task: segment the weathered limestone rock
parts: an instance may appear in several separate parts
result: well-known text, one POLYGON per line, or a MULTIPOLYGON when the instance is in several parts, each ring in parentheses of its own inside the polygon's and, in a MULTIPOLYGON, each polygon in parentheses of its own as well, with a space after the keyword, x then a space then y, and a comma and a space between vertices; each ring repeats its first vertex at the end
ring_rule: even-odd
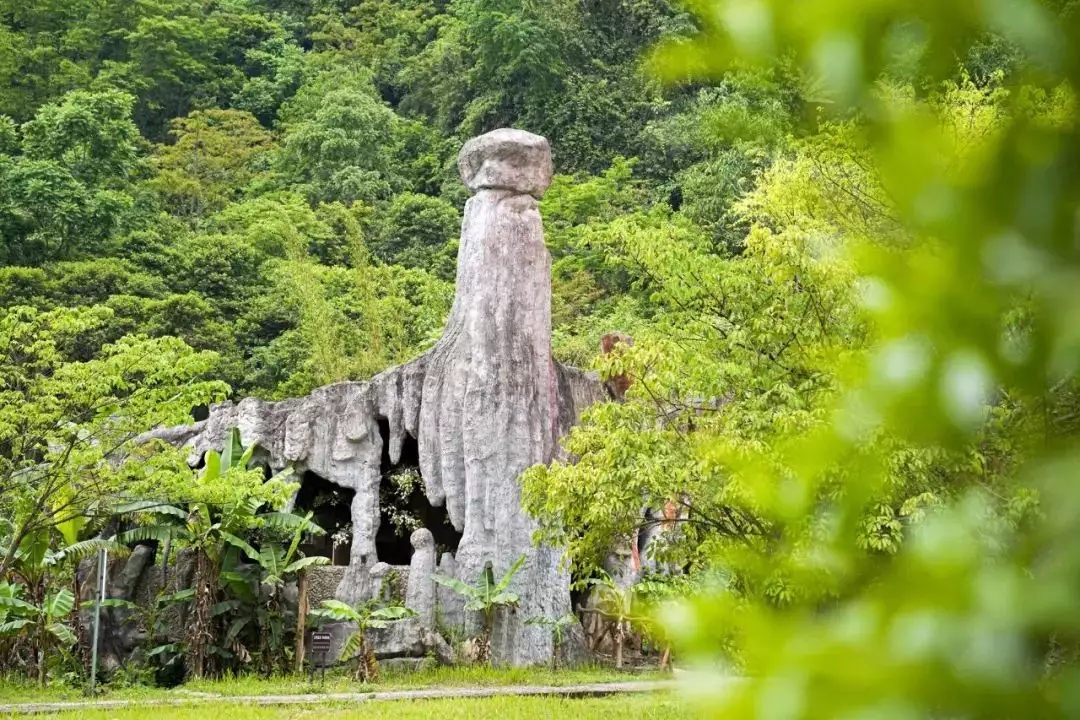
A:
POLYGON ((410 566, 405 601, 405 605, 418 613, 417 620, 421 626, 434 629, 435 625, 436 585, 433 578, 436 568, 435 542, 431 532, 425 528, 420 528, 412 533, 410 540, 414 550, 410 566))
MULTIPOLYGON (((454 629, 462 626, 464 622, 463 611, 464 599, 445 586, 437 585, 436 590, 436 600, 439 613, 436 623, 441 623, 445 628, 454 629)), ((446 552, 441 556, 438 567, 439 574, 451 577, 458 577, 458 569, 453 553, 446 552)))
POLYGON ((521 130, 502 128, 466 142, 459 154, 459 170, 464 183, 473 193, 485 189, 502 190, 527 194, 539 199, 551 183, 553 171, 549 144, 545 138, 521 130))
MULTIPOLYGON (((299 473, 310 471, 339 486, 355 491, 351 509, 353 532, 350 563, 335 593, 340 599, 356 603, 380 591, 371 571, 378 561, 375 539, 380 520, 379 493, 383 448, 380 421, 388 428, 388 454, 392 463, 399 462, 406 437, 416 438, 425 493, 433 506, 446 506, 450 521, 462 535, 452 564, 444 560, 442 570, 474 582, 488 561, 499 576, 522 554, 527 560, 511 586, 522 598, 519 610, 498 614, 493 640, 494 661, 519 665, 548 662, 553 650, 550 634, 541 626, 526 626, 524 621, 538 614, 557 618, 570 610, 569 575, 561 566, 562 548, 532 547, 533 522, 521 509, 520 473, 532 465, 551 461, 558 451, 557 439, 575 423, 585 407, 609 396, 599 378, 555 363, 551 354, 551 308, 550 257, 544 243, 538 203, 553 177, 547 140, 519 130, 502 129, 467 142, 458 156, 462 179, 475 194, 466 205, 460 244, 455 302, 442 337, 429 353, 364 382, 345 382, 317 389, 305 398, 274 403, 251 399, 212 408, 208 419, 189 428, 165 429, 155 436, 192 447, 191 460, 196 463, 208 449, 220 449, 231 427, 239 428, 244 445, 258 444, 263 460, 275 471, 291 466, 299 473)), ((419 537, 408 587, 411 602, 425 603, 424 613, 434 621, 433 599, 447 600, 448 617, 461 609, 429 584, 436 557, 428 535, 419 537)))

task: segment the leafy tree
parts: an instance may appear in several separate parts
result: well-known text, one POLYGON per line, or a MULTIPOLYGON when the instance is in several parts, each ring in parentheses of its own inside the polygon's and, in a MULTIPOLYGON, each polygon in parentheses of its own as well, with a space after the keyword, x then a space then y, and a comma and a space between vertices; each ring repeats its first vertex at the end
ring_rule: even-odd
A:
POLYGON ((392 145, 386 141, 388 135, 392 137, 399 120, 370 90, 352 85, 358 80, 339 74, 326 73, 301 90, 293 104, 283 108, 284 131, 277 167, 283 179, 295 185, 312 201, 372 202, 389 197, 402 184, 394 171, 392 145), (313 92, 327 90, 314 98, 313 92))
MULTIPOLYGON (((296 636, 303 638, 305 622, 303 608, 307 607, 305 572, 307 568, 330 564, 330 558, 318 556, 298 556, 299 545, 305 536, 326 534, 324 530, 311 521, 312 512, 305 516, 282 514, 275 518, 277 525, 283 528, 292 523, 292 534, 287 547, 276 541, 263 542, 259 549, 258 562, 262 572, 261 585, 267 590, 266 599, 262 601, 264 616, 260 620, 265 671, 271 672, 275 656, 284 662, 284 587, 287 579, 297 578, 299 591, 296 636)), ((283 672, 288 670, 282 661, 283 672)))
POLYGON ((461 218, 456 208, 445 200, 414 193, 399 193, 394 197, 381 215, 379 224, 369 244, 374 255, 385 262, 397 265, 427 269, 445 279, 450 279, 454 275, 452 258, 445 258, 447 249, 452 245, 456 256, 456 239, 460 232, 461 218))
POLYGON ((850 128, 868 150, 859 163, 815 167, 804 155, 795 167, 814 168, 819 182, 773 186, 771 198, 789 211, 778 233, 763 214, 752 232, 779 244, 785 238, 830 239, 859 275, 860 305, 872 327, 866 350, 837 360, 837 385, 810 426, 780 427, 775 440, 756 447, 712 439, 705 445, 715 468, 740 485, 779 541, 717 556, 739 578, 760 579, 780 567, 798 591, 765 603, 742 591, 741 579, 683 605, 669 626, 687 651, 715 656, 732 641, 751 681, 716 700, 728 715, 751 717, 775 707, 781 686, 789 717, 814 717, 887 712, 995 717, 1068 715, 1075 707, 1073 657, 1058 654, 1073 632, 1071 568, 1075 561, 1075 364, 1072 360, 1074 287, 1078 138, 1070 115, 1077 87, 1077 14, 1038 3, 971 13, 962 3, 869 7, 827 0, 813 4, 766 3, 761 25, 722 23, 734 5, 699 2, 703 32, 695 42, 664 48, 657 61, 668 76, 718 74, 736 62, 769 63, 781 49, 816 79, 834 114, 856 113, 850 128), (1017 45, 1026 61, 1007 89, 950 84, 928 97, 887 77, 899 54, 915 59, 921 88, 952 78, 961 58, 992 29, 1017 45), (841 234, 831 236, 801 201, 850 186, 837 174, 858 180, 842 204, 841 234), (909 502, 901 516, 879 509, 894 502, 897 477, 906 491, 919 482, 932 484, 930 506, 909 502), (969 457, 962 467, 940 474, 940 455, 969 457), (847 50, 824 59, 838 32, 845 33, 847 50), (895 39, 893 29, 919 24, 919 38, 895 39), (1037 187, 1043 201, 1034 213, 1028 199, 1037 187), (1027 150, 1034 142, 1047 150, 1036 157, 1027 150), (984 643, 1000 652, 975 653, 984 643))
POLYGON ((464 609, 469 612, 480 612, 482 616, 481 634, 478 639, 478 650, 477 657, 480 662, 489 662, 491 657, 491 639, 495 614, 501 608, 517 607, 520 597, 507 589, 516 574, 524 564, 526 559, 524 554, 514 562, 496 583, 491 564, 487 563, 475 584, 469 584, 453 577, 440 574, 432 575, 435 581, 465 598, 464 609))
POLYGON ((195 352, 174 338, 125 338, 100 350, 91 360, 67 361, 65 351, 83 334, 110 320, 111 312, 102 308, 42 312, 23 306, 6 311, 0 320, 0 487, 4 514, 13 524, 10 542, 0 564, 0 578, 10 569, 23 539, 78 517, 100 513, 123 492, 156 496, 161 489, 173 487, 186 466, 181 452, 162 443, 145 441, 139 437, 153 426, 178 424, 190 417, 190 408, 220 399, 226 390, 220 382, 200 380, 215 362, 212 354, 195 352))
POLYGON ((76 180, 92 187, 124 186, 124 181, 134 170, 137 158, 138 129, 130 118, 134 101, 132 96, 115 91, 94 92, 74 91, 65 95, 59 102, 41 107, 32 120, 22 127, 24 153, 29 159, 55 162, 67 169, 76 180))
POLYGON ((367 632, 371 629, 384 629, 399 621, 415 616, 416 612, 409 608, 398 605, 378 607, 379 600, 374 599, 354 607, 337 600, 325 600, 319 609, 312 611, 312 615, 327 620, 355 623, 357 628, 344 643, 341 652, 341 657, 347 660, 356 656, 358 660, 355 676, 357 680, 368 683, 379 682, 379 666, 373 650, 367 639, 367 632))
POLYGON ((238 199, 249 184, 265 171, 268 154, 274 147, 273 136, 261 126, 252 114, 234 110, 208 110, 194 112, 187 117, 174 119, 170 125, 170 133, 174 139, 174 143, 159 147, 157 158, 159 172, 150 183, 161 195, 172 212, 182 217, 200 217, 221 209, 231 200, 238 199))

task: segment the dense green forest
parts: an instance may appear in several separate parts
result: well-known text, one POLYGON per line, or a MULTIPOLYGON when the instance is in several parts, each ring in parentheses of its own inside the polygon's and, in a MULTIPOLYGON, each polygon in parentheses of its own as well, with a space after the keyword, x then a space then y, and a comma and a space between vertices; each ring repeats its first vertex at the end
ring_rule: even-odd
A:
POLYGON ((588 363, 602 328, 648 312, 634 304, 631 274, 608 264, 593 231, 608 236, 608 223, 631 211, 642 227, 676 221, 719 248, 739 246, 743 230, 729 211, 768 157, 768 147, 728 143, 709 132, 725 112, 760 113, 782 133, 799 103, 797 88, 783 79, 667 91, 641 67, 641 53, 662 38, 694 27, 689 15, 665 2, 530 3, 346 2, 8 3, 3 10, 2 128, 3 181, 0 295, 4 304, 42 308, 104 305, 114 313, 85 352, 131 333, 174 336, 221 355, 213 374, 230 384, 236 396, 285 397, 336 380, 365 377, 415 354, 436 338, 452 295, 460 214, 467 192, 457 178, 455 155, 464 139, 507 124, 548 136, 561 179, 543 208, 555 257, 560 356, 588 363))
MULTIPOLYGON (((643 509, 673 507, 634 598, 645 636, 758 677, 731 707, 753 717, 889 716, 1055 717, 1076 705, 1077 570, 1080 313, 1077 208, 1080 204, 1080 12, 1071 1, 945 2, 586 0, 139 0, 0 0, 0 522, 0 579, 21 558, 16 546, 38 532, 76 544, 104 500, 123 492, 212 505, 234 520, 251 501, 280 506, 289 489, 239 468, 193 490, 180 456, 134 449, 134 434, 224 397, 288 398, 337 380, 366 378, 431 347, 450 309, 464 189, 454 161, 463 140, 501 126, 520 127, 550 139, 557 177, 540 205, 553 265, 554 352, 558 360, 632 381, 625 402, 596 405, 564 442, 574 462, 534 468, 523 477, 525 504, 541 524, 538 538, 567 545, 576 580, 597 576, 609 553, 649 525, 643 509), (601 357, 600 336, 624 331, 636 341, 601 357), (102 461, 111 442, 128 454, 115 466, 102 461)), ((248 515, 230 532, 264 528, 248 515)), ((192 546, 232 542, 204 534, 192 546)))

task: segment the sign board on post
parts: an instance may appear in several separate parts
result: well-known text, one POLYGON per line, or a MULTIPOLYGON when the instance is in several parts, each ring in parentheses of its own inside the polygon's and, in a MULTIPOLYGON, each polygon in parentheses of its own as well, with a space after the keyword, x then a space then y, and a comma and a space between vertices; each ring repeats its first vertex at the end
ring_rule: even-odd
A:
POLYGON ((319 666, 321 679, 325 679, 325 669, 328 663, 328 657, 332 647, 333 641, 333 635, 328 632, 317 631, 311 633, 310 642, 312 657, 311 681, 314 681, 314 676, 315 668, 319 666))

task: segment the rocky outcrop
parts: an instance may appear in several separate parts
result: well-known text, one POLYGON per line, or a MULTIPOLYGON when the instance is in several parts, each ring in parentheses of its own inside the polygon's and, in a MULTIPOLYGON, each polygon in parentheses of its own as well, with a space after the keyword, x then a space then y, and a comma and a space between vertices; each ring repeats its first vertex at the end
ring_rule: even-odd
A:
MULTIPOLYGON (((349 603, 374 596, 371 570, 379 560, 374 543, 380 520, 379 491, 384 440, 378 425, 384 423, 390 461, 398 463, 407 436, 416 439, 426 496, 433 506, 445 506, 452 524, 463 535, 451 563, 444 559, 441 566, 467 582, 475 580, 489 561, 498 577, 522 554, 528 559, 512 585, 522 599, 519 610, 498 616, 493 641, 494 661, 521 665, 548 662, 554 648, 545 628, 523 624, 531 616, 559 617, 570 610, 569 577, 562 565, 563 549, 532 546, 533 521, 521 510, 520 473, 534 464, 548 462, 556 455, 559 436, 571 427, 585 407, 609 396, 599 378, 556 363, 551 356, 550 256, 544 244, 538 201, 552 180, 550 149, 544 137, 504 128, 467 142, 458 157, 463 182, 476 194, 466 203, 459 253, 456 296, 444 333, 431 352, 364 382, 345 382, 317 389, 305 398, 270 403, 254 399, 213 407, 207 420, 190 427, 163 431, 159 436, 190 447, 193 464, 209 449, 220 449, 231 427, 238 428, 244 445, 257 444, 269 468, 312 472, 341 487, 353 490, 351 560, 336 595, 349 603)), ((435 623, 434 599, 443 595, 410 571, 409 599, 421 603, 427 628, 435 623)), ((435 568, 435 549, 419 541, 426 576, 435 568)))

